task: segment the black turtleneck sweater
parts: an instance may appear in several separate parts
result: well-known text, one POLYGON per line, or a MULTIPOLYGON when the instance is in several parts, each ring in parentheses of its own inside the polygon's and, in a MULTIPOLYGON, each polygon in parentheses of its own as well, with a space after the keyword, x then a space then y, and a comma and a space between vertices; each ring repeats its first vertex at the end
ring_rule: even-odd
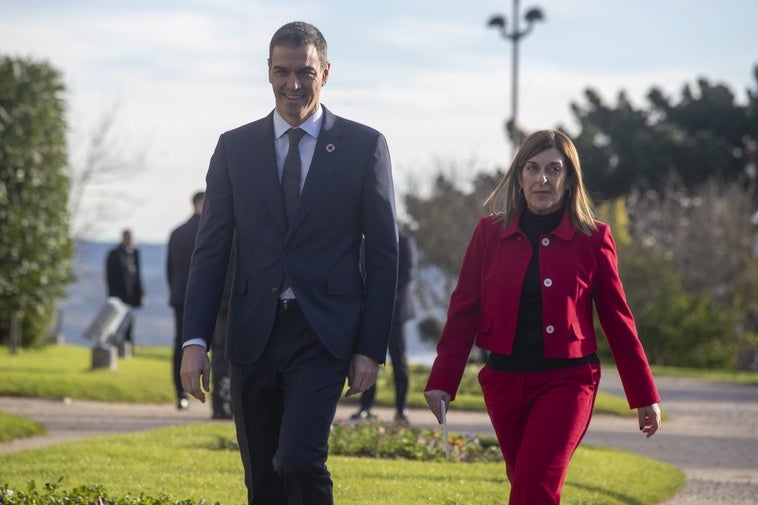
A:
POLYGON ((531 243, 532 253, 523 284, 520 299, 516 335, 511 355, 490 354, 487 365, 498 370, 513 372, 533 372, 565 368, 585 363, 599 363, 598 356, 594 354, 581 358, 551 359, 544 358, 543 313, 541 282, 539 267, 539 244, 541 237, 555 230, 563 218, 564 208, 545 215, 537 215, 525 208, 519 221, 519 226, 531 243))

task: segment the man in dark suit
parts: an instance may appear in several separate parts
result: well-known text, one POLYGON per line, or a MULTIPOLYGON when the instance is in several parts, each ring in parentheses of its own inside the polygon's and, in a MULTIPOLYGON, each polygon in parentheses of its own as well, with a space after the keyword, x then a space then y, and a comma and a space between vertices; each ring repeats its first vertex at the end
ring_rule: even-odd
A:
MULTIPOLYGON (((106 276, 108 292, 108 297, 116 297, 132 308, 144 307, 145 301, 141 275, 139 251, 136 247, 132 231, 126 228, 122 233, 122 240, 120 244, 109 251, 106 261, 106 276)), ((124 338, 131 346, 134 342, 133 331, 133 316, 129 316, 124 338)))
POLYGON ((191 258, 200 221, 205 196, 204 192, 196 192, 192 198, 193 214, 187 221, 176 228, 172 231, 169 238, 167 254, 166 272, 169 290, 169 304, 173 309, 175 317, 175 332, 173 362, 173 377, 177 399, 177 408, 181 410, 189 407, 188 397, 182 386, 180 373, 183 339, 183 333, 182 329, 184 305, 191 258))
MULTIPOLYGON (((396 411, 394 420, 400 424, 407 425, 409 421, 407 416, 406 401, 409 382, 409 374, 406 356, 405 323, 416 316, 416 308, 411 292, 411 284, 415 274, 417 252, 414 239, 403 232, 399 232, 398 278, 394 314, 389 343, 389 354, 391 359, 395 391, 395 403, 396 411)), ((371 411, 375 399, 376 385, 361 394, 360 410, 350 417, 355 420, 367 419, 375 417, 371 411)))
POLYGON ((319 102, 321 88, 326 84, 330 69, 323 35, 310 24, 298 22, 284 25, 271 38, 267 73, 275 95, 275 110, 262 119, 222 134, 212 157, 206 179, 206 200, 192 261, 185 308, 182 378, 185 391, 204 401, 210 365, 206 352, 213 334, 234 236, 236 256, 229 311, 227 353, 230 360, 234 417, 250 504, 328 505, 333 503, 331 478, 326 466, 330 428, 347 376, 349 395, 361 393, 375 384, 379 364, 385 360, 392 318, 397 276, 397 236, 390 160, 386 140, 377 130, 334 115, 319 102))

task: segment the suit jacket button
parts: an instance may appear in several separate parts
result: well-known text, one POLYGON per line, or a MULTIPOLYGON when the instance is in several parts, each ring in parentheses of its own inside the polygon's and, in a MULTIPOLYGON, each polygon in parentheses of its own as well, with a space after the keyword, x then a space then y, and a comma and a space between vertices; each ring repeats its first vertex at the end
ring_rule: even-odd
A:
POLYGON ((553 279, 547 278, 545 279, 544 279, 543 283, 545 287, 551 287, 553 283, 552 280, 553 279))
POLYGON ((555 330, 554 326, 550 325, 549 324, 546 328, 546 332, 549 334, 553 334, 555 330))
POLYGON ((275 294, 278 292, 278 287, 274 286, 271 291, 274 295, 275 294))

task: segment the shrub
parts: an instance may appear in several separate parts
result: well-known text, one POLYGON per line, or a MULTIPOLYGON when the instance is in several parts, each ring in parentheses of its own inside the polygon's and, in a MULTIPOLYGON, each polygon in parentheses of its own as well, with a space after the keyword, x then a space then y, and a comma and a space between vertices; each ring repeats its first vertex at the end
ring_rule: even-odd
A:
MULTIPOLYGON (((196 501, 192 499, 175 501, 166 495, 162 494, 157 497, 151 497, 141 494, 135 497, 128 495, 121 497, 108 497, 103 486, 97 485, 76 487, 69 491, 59 487, 63 479, 62 477, 55 483, 46 483, 43 489, 38 489, 35 480, 29 483, 26 490, 14 490, 5 485, 0 486, 0 504, 5 505, 207 505, 205 500, 196 501)), ((217 501, 214 505, 220 505, 217 501)))
MULTIPOLYGON (((392 424, 372 420, 367 422, 349 423, 341 421, 333 425, 330 438, 330 454, 336 455, 392 459, 400 458, 421 461, 445 460, 444 434, 437 430, 431 430, 392 424)), ((502 458, 498 443, 494 437, 478 436, 467 434, 448 434, 451 460, 463 462, 500 462, 502 458)))
MULTIPOLYGON (((387 459, 404 459, 416 461, 441 461, 445 459, 444 434, 437 430, 432 430, 383 422, 378 420, 346 421, 341 420, 332 425, 329 442, 330 455, 387 459)), ((476 436, 469 434, 448 433, 451 461, 471 463, 478 462, 501 462, 502 458, 497 440, 490 436, 476 436)), ((227 450, 238 451, 238 442, 220 435, 213 442, 209 448, 213 450, 227 450)))

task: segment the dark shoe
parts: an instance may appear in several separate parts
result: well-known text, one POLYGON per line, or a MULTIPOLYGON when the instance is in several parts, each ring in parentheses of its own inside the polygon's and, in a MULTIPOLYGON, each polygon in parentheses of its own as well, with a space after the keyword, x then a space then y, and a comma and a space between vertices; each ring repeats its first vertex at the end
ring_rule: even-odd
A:
POLYGON ((189 408, 189 402, 188 398, 180 398, 178 401, 177 405, 177 409, 180 410, 185 410, 189 408))
POLYGON ((376 415, 372 414, 370 411, 366 410, 359 410, 359 411, 352 415, 351 415, 350 419, 353 420, 362 420, 375 419, 376 415))
POLYGON ((398 411, 395 416, 394 420, 396 424, 406 427, 410 425, 410 421, 407 415, 407 411, 398 411))
POLYGON ((219 420, 229 420, 233 419, 233 416, 224 412, 214 412, 212 415, 212 419, 219 420))

